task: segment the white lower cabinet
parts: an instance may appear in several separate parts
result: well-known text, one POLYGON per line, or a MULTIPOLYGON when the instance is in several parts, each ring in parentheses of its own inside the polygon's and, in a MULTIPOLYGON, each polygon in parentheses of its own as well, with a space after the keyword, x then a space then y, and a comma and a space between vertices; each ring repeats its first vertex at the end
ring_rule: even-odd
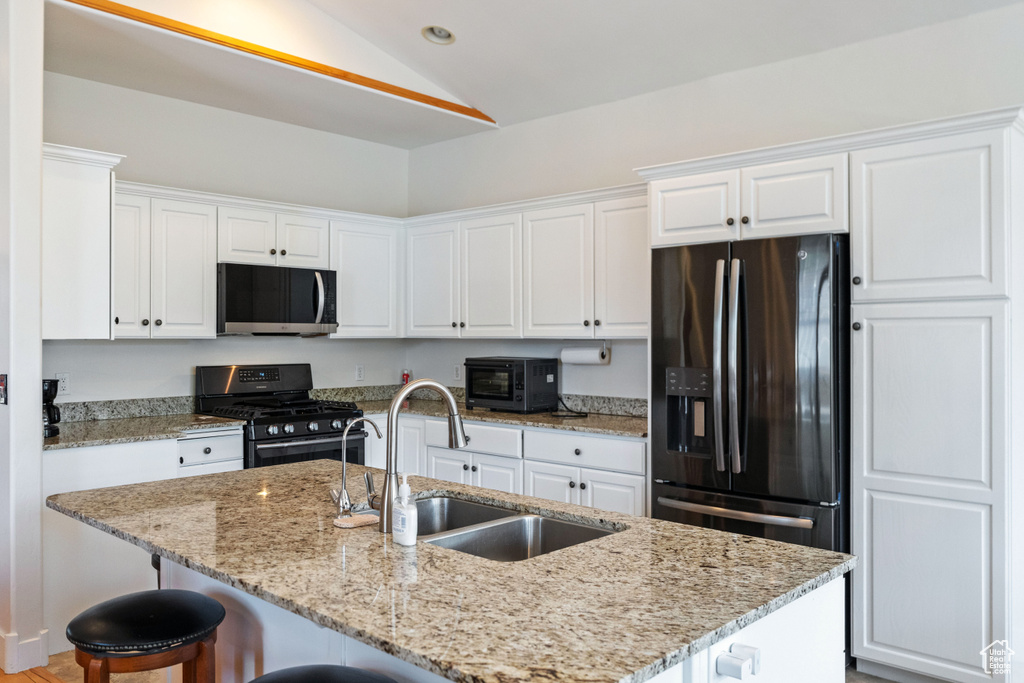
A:
MULTIPOLYGON (((151 566, 150 555, 138 547, 44 506, 42 517, 43 611, 44 626, 49 632, 49 655, 73 649, 64 636, 67 623, 80 612, 98 603, 127 593, 157 588, 157 574, 151 566)), ((174 439, 145 442, 50 450, 44 451, 42 459, 42 498, 58 493, 176 478, 178 471, 178 445, 174 439)))
POLYGON ((244 450, 242 428, 238 427, 221 431, 203 431, 191 433, 178 439, 178 457, 177 478, 242 470, 244 465, 244 450))
POLYGON ((375 422, 382 436, 379 438, 371 425, 363 423, 352 429, 358 428, 369 434, 365 439, 365 466, 386 469, 387 414, 372 414, 363 416, 375 422))
POLYGON ((404 473, 420 475, 426 475, 427 471, 426 443, 424 430, 426 421, 424 419, 403 417, 399 420, 398 431, 398 442, 395 446, 396 470, 399 474, 404 473))
POLYGON ((475 453, 462 449, 452 449, 427 446, 428 469, 426 476, 437 479, 487 488, 512 493, 523 493, 523 460, 516 458, 475 453))

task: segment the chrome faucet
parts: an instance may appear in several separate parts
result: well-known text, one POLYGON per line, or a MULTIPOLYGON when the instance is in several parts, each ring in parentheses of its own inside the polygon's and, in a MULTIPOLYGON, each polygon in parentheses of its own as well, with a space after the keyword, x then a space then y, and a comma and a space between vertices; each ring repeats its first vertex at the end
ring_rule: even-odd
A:
POLYGON ((449 441, 449 448, 462 448, 468 445, 461 416, 455 399, 449 390, 442 384, 432 379, 420 379, 405 385, 394 397, 388 411, 386 459, 386 469, 384 482, 380 495, 375 495, 369 490, 370 480, 368 476, 368 492, 371 507, 380 511, 379 528, 380 533, 391 533, 393 501, 398 492, 398 480, 395 468, 398 433, 398 417, 402 404, 410 394, 418 389, 431 389, 440 394, 446 405, 448 411, 449 441))
MULTIPOLYGON (((342 452, 343 472, 342 487, 338 495, 338 518, 351 516, 351 503, 349 495, 347 491, 347 439, 349 431, 353 426, 360 422, 368 423, 373 426, 378 439, 382 438, 381 432, 375 422, 368 418, 360 417, 349 422, 342 435, 342 452)), ((364 432, 364 436, 370 436, 364 432)))

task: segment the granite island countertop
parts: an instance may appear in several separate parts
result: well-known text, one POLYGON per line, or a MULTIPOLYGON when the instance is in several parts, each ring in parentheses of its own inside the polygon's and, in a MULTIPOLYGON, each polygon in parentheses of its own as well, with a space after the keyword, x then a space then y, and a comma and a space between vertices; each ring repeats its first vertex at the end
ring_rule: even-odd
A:
MULTIPOLYGON (((524 427, 534 427, 608 435, 642 438, 647 437, 647 419, 642 417, 590 413, 585 417, 555 417, 548 412, 525 414, 494 411, 483 409, 467 410, 464 403, 459 403, 459 409, 464 420, 524 427)), ((447 410, 443 402, 425 399, 410 399, 408 408, 403 408, 401 415, 412 415, 447 418, 447 410)), ((356 403, 366 416, 387 413, 391 400, 386 401, 360 401, 356 403)))
MULTIPOLYGON (((425 669, 457 681, 517 681, 536 680, 632 682, 644 681, 852 569, 856 560, 848 555, 418 477, 408 479, 417 496, 448 495, 615 529, 618 533, 519 562, 497 562, 420 542, 409 548, 394 545, 374 527, 344 530, 332 526, 335 510, 327 491, 341 482, 341 463, 324 460, 198 477, 62 494, 47 498, 48 506, 159 555, 425 669), (378 600, 381 589, 403 596, 400 600, 378 600)), ((363 466, 349 465, 349 490, 361 499, 363 466)), ((384 472, 371 468, 379 491, 384 472)))
POLYGON ((144 417, 136 417, 61 423, 57 424, 60 431, 57 436, 45 438, 43 444, 43 451, 47 450, 149 441, 167 439, 177 439, 186 433, 198 431, 245 425, 244 421, 191 413, 185 414, 144 417))

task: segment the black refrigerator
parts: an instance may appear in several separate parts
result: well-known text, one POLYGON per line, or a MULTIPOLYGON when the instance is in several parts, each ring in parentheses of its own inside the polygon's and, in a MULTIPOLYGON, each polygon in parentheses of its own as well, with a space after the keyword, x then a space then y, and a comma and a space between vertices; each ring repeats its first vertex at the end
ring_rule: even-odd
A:
POLYGON ((652 511, 657 518, 833 550, 849 551, 848 486, 849 475, 848 236, 826 234, 728 242, 659 249, 652 251, 651 379, 652 511))

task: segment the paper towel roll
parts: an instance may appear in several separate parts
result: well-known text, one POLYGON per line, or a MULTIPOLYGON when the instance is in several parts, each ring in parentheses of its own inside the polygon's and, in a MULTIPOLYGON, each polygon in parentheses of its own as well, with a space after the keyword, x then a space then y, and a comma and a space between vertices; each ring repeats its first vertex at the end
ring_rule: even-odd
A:
POLYGON ((596 365, 606 365, 610 363, 610 348, 592 347, 566 347, 561 350, 560 359, 563 364, 596 365))

